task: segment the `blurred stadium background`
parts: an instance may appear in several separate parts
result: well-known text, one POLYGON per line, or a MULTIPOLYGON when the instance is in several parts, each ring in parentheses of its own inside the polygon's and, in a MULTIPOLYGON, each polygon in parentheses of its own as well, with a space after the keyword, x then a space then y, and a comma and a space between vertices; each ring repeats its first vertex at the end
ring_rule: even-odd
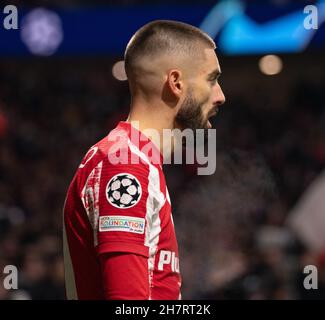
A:
POLYGON ((325 299, 325 108, 325 51, 324 2, 279 0, 267 1, 177 1, 125 0, 121 1, 89 0, 61 0, 25 1, 13 0, 6 3, 1 1, 0 12, 0 299, 64 299, 64 278, 61 236, 62 209, 67 188, 80 160, 90 146, 109 132, 118 121, 126 118, 129 104, 128 86, 123 73, 123 50, 130 36, 142 25, 154 19, 172 19, 191 23, 207 31, 216 39, 222 71, 221 84, 228 101, 214 121, 218 139, 216 173, 211 176, 196 176, 196 165, 166 165, 165 170, 173 207, 173 212, 179 244, 184 299, 325 299), (9 264, 17 265, 19 272, 19 289, 8 291, 2 287, 3 267, 9 264), (17 30, 7 30, 1 26, 6 14, 1 14, 6 4, 17 5, 19 16, 17 30), (305 4, 318 5, 318 30, 304 30, 303 25, 305 4), (304 267, 310 264, 318 267, 318 290, 307 290, 303 288, 304 267))

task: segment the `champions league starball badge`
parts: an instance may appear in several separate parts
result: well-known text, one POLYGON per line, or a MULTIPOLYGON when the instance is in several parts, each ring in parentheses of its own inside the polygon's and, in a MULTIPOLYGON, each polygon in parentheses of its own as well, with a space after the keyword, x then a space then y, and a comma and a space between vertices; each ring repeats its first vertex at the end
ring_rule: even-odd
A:
POLYGON ((140 183, 137 178, 130 174, 126 173, 118 174, 111 178, 106 187, 106 196, 109 203, 115 207, 122 209, 124 209, 132 207, 138 203, 142 195, 142 191, 140 183))

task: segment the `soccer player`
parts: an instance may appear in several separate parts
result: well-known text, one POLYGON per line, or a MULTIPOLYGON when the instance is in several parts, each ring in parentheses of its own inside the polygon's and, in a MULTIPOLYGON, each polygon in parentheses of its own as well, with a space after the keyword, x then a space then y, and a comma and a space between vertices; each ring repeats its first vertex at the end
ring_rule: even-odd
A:
POLYGON ((151 22, 138 30, 128 43, 125 53, 125 67, 132 97, 129 116, 125 122, 121 122, 107 136, 92 147, 84 157, 69 188, 64 209, 64 251, 67 299, 181 299, 181 282, 178 247, 172 217, 171 204, 162 168, 164 144, 159 142, 163 129, 189 129, 212 128, 208 118, 216 114, 219 106, 224 103, 225 97, 217 81, 221 71, 215 51, 215 43, 209 36, 193 26, 181 22, 160 20, 151 22), (159 136, 147 137, 143 132, 148 129, 155 129, 159 136), (151 149, 151 156, 143 150, 151 149), (138 123, 138 127, 132 124, 138 123))

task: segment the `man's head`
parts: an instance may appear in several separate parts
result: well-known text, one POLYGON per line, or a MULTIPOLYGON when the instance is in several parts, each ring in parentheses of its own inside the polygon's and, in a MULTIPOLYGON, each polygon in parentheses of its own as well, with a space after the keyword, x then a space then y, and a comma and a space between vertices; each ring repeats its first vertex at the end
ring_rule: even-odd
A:
POLYGON ((189 128, 194 129, 211 127, 208 118, 216 114, 218 108, 226 100, 217 81, 221 72, 220 67, 215 51, 215 43, 209 36, 197 28, 184 23, 173 21, 158 20, 147 24, 138 30, 131 39, 127 46, 125 53, 125 68, 128 78, 133 99, 141 96, 141 100, 149 102, 160 98, 168 108, 169 116, 174 120, 174 126, 182 129, 189 128))

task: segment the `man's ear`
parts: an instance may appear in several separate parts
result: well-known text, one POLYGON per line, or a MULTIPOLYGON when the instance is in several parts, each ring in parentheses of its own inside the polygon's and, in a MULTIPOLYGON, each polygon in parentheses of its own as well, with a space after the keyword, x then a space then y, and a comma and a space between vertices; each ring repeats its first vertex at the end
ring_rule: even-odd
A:
POLYGON ((169 88, 174 95, 179 99, 184 89, 183 78, 182 80, 182 75, 181 71, 176 69, 173 69, 168 72, 168 74, 167 83, 169 88))

